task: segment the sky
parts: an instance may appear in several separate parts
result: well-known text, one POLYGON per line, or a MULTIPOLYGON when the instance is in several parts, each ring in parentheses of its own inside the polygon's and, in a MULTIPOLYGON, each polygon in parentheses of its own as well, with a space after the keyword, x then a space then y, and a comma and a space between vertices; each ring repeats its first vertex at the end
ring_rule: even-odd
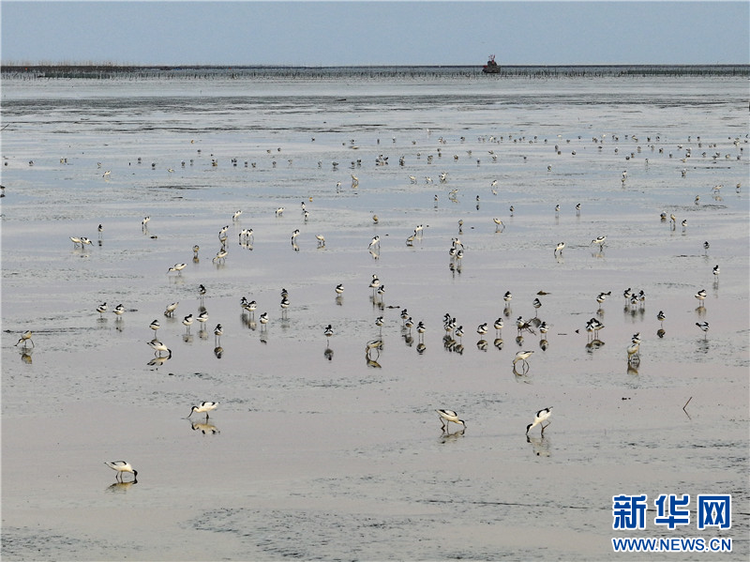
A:
POLYGON ((520 2, 408 1, 261 2, 247 1, 124 1, 0 1, 0 58, 3 64, 64 63, 103 63, 145 65, 250 65, 339 66, 364 65, 482 65, 492 53, 500 65, 654 64, 750 64, 750 1, 524 1, 520 2))

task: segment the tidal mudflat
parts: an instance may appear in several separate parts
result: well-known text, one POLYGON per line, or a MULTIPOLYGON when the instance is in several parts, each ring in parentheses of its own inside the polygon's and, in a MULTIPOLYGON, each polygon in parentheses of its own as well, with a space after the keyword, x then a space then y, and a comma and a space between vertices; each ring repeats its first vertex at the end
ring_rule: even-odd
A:
MULTIPOLYGON (((495 79, 419 76, 362 80, 343 77, 186 80, 5 80, 3 84, 2 249, 2 553, 5 560, 225 560, 672 559, 674 553, 614 554, 612 537, 731 537, 732 551, 715 555, 718 561, 748 559, 748 192, 747 83, 744 78, 654 77, 495 79), (732 494, 732 529, 696 529, 697 494, 732 494), (649 495, 645 530, 613 531, 613 495, 649 495), (660 494, 690 494, 691 524, 672 530, 653 522, 660 494), (119 483, 104 461, 128 460, 139 472, 119 483), (467 424, 441 431, 438 408, 456 410, 467 424), (524 434, 536 411, 552 406, 551 426, 524 434), (187 413, 202 400, 220 402, 210 415, 187 413), (640 334, 640 362, 628 362, 627 347, 640 334), (146 343, 156 336, 171 351, 160 359, 146 343), (593 317, 604 325, 593 344, 585 326, 593 317), (512 362, 520 350, 533 350, 526 369, 512 362), (645 297, 633 303, 622 296, 627 288, 645 297), (75 247, 69 237, 88 237, 93 244, 75 247), (241 307, 241 298, 258 303, 253 312, 241 307), (34 343, 14 344, 29 329, 34 343), (455 329, 444 330, 445 314, 456 320, 455 329), (280 308, 282 288, 288 293, 289 308, 280 308), (401 316, 405 308, 415 327, 407 328, 401 316), (519 316, 534 330, 517 331, 519 316), (450 254, 460 238, 461 257, 450 254), (369 287, 375 274, 383 290, 369 287)), ((682 553, 680 559, 705 559, 705 553, 682 553)))

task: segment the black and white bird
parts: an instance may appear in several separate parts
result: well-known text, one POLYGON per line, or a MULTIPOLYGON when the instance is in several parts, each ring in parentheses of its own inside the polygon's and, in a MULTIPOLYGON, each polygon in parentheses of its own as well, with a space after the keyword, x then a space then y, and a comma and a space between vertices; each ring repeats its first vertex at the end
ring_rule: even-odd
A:
POLYGON ((196 406, 192 406, 191 411, 188 418, 194 413, 206 413, 206 419, 210 418, 209 417, 209 412, 215 410, 218 406, 218 402, 209 401, 205 401, 196 406))
POLYGON ((116 471, 116 481, 119 475, 119 481, 122 482, 122 477, 125 472, 132 473, 134 478, 133 482, 137 482, 137 472, 128 462, 121 460, 117 461, 105 461, 105 465, 116 471))
POLYGON ((704 302, 707 296, 707 293, 705 289, 701 289, 695 294, 695 298, 699 300, 700 306, 703 306, 703 302, 704 302))
POLYGON ((167 358, 171 358, 172 354, 171 350, 163 343, 155 338, 147 343, 154 351, 156 356, 161 356, 162 352, 166 352, 168 354, 167 358))
POLYGON ((86 237, 70 237, 70 238, 74 245, 74 248, 80 245, 81 249, 85 245, 92 245, 92 242, 86 237))
POLYGON ((329 339, 334 335, 334 331, 331 324, 329 324, 325 327, 324 332, 325 337, 326 335, 327 342, 328 344, 329 339))
POLYGON ((183 269, 185 269, 186 265, 185 263, 177 263, 170 267, 168 269, 168 273, 175 272, 176 272, 180 274, 183 269))
POLYGON ((544 422, 551 416, 551 408, 553 407, 549 407, 538 411, 535 415, 533 423, 529 424, 526 429, 527 436, 531 429, 537 425, 541 425, 541 434, 543 435, 545 429, 549 426, 549 421, 545 426, 544 422))
POLYGON ((510 303, 512 299, 512 295, 511 291, 507 291, 504 295, 503 298, 506 307, 510 307, 510 303))
POLYGON ((598 245, 600 248, 600 250, 603 250, 603 247, 606 240, 606 236, 599 236, 591 241, 592 246, 593 245, 598 245))
POLYGON ((596 300, 599 305, 603 304, 607 297, 611 295, 611 291, 607 291, 609 292, 601 292, 597 295, 596 300))
POLYGON ((34 344, 32 338, 31 340, 32 332, 33 331, 27 330, 22 334, 17 343, 16 346, 21 343, 23 342, 24 346, 24 348, 27 347, 27 342, 31 342, 33 348, 34 344))
POLYGON ((526 350, 517 352, 513 361, 514 366, 519 362, 523 362, 521 363, 527 364, 527 359, 535 352, 532 350, 526 350))
POLYGON ((702 322, 696 322, 696 326, 697 326, 703 331, 707 338, 707 333, 709 329, 709 323, 706 321, 702 322))
POLYGON ((451 422, 462 425, 465 429, 466 425, 463 419, 459 419, 458 415, 455 411, 444 409, 436 409, 437 413, 439 414, 442 425, 442 429, 445 431, 447 428, 447 424, 451 422))

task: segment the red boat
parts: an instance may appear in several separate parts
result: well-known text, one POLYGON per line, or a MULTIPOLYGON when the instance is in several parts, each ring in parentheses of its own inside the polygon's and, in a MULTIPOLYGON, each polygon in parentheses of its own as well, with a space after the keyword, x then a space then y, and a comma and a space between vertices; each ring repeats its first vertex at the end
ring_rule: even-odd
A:
POLYGON ((483 73, 500 73, 500 68, 495 59, 495 55, 490 55, 487 64, 483 68, 483 73))

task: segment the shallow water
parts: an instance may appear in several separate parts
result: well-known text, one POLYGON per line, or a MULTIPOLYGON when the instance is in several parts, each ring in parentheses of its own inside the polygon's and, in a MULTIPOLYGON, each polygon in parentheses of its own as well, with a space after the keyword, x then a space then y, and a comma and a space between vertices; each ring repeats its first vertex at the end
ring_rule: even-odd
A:
MULTIPOLYGON (((721 560, 748 559, 748 236, 746 79, 630 78, 489 80, 440 78, 209 80, 3 81, 2 315, 3 557, 16 559, 238 559, 591 559, 614 558, 612 536, 727 536, 734 549, 721 560), (612 495, 641 494, 732 494, 733 520, 729 531, 663 528, 653 524, 653 502, 646 531, 612 531, 612 495), (125 458, 139 470, 138 484, 117 486, 103 461, 125 458), (466 421, 467 431, 442 435, 435 408, 454 408, 466 421), (550 325, 543 350, 539 333, 516 337, 515 318, 536 316, 550 325), (154 366, 149 323, 156 318, 173 357, 154 366), (207 329, 186 331, 181 319, 199 311, 198 284, 206 285, 207 329), (544 434, 523 435, 536 410, 553 405, 552 424, 544 434), (208 424, 184 420, 192 403, 220 401, 208 424), (428 326, 421 354, 418 335, 403 328, 401 309, 428 326), (446 348, 443 314, 453 315, 466 333, 446 348), (639 368, 628 367, 626 349, 636 331, 643 339, 639 368), (519 349, 534 349, 527 374, 515 375, 511 362, 519 349), (589 345, 584 323, 594 315, 604 323, 599 345, 589 345), (229 225, 226 262, 213 263, 222 226, 229 225), (626 306, 622 294, 627 287, 646 293, 644 306, 626 306), (384 316, 382 352, 363 353, 367 342, 380 336, 377 317, 384 316), (451 260, 448 251, 456 235, 464 244, 464 258, 451 260), (387 290, 374 301, 369 281, 376 273, 387 290), (33 349, 13 345, 26 329, 33 329, 33 349), (238 305, 242 296, 259 303, 253 319, 238 305), (253 247, 237 243, 244 228, 254 229, 253 247), (74 249, 69 236, 88 236, 93 245, 74 249), (279 305, 282 286, 292 304, 284 318, 279 305), (377 259, 366 248, 375 234, 381 241, 377 259), (676 227, 658 219, 661 211, 677 215, 676 227), (405 240, 419 224, 425 229, 410 247, 405 240), (180 303, 173 319, 162 314, 170 302, 180 303), (702 308, 693 296, 702 287, 709 293, 702 308), (119 321, 111 311, 121 302, 128 310, 119 321), (166 271, 178 261, 188 265, 180 275, 166 271), (265 329, 256 320, 265 310, 272 318, 265 329), (506 310, 501 296, 513 291, 512 309, 506 310), (475 331, 482 321, 491 325, 483 339, 475 331), (336 334, 327 342, 322 330, 330 322, 336 334), (497 317, 505 319, 501 335, 491 328, 497 317), (611 290, 600 311, 594 297, 611 290), (212 333, 217 322, 224 327, 219 344, 212 333), (567 242, 561 257, 552 252, 559 241, 567 242), (589 241, 607 235, 602 251, 589 241), (110 309, 102 317, 94 309, 104 301, 110 309), (505 229, 497 233, 492 217, 502 218, 505 229), (710 321, 706 336, 694 323, 710 321), (296 252, 289 236, 299 228, 296 252), (531 307, 540 290, 541 309, 531 307)), ((629 558, 670 558, 654 553, 629 558)))

